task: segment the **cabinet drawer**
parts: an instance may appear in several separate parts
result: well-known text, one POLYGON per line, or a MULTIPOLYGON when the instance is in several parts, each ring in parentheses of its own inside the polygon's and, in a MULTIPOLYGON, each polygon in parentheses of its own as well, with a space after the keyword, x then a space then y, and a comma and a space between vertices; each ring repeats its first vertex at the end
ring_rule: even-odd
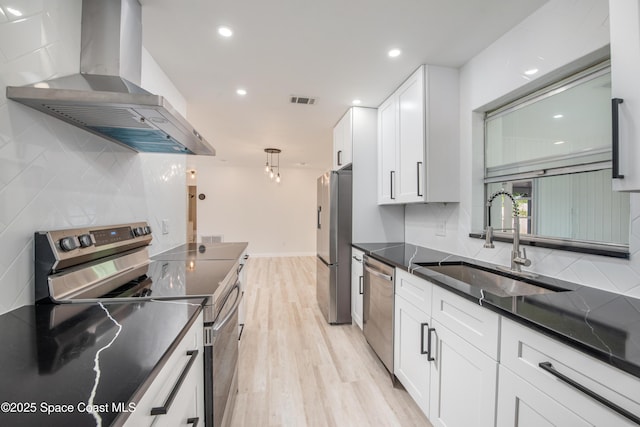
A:
MULTIPOLYGON (((160 370, 137 403, 135 411, 126 419, 125 426, 138 426, 155 424, 162 425, 171 425, 165 423, 165 419, 172 421, 177 417, 182 417, 187 410, 199 411, 203 408, 204 400, 203 396, 204 384, 203 339, 202 341, 203 327, 202 312, 200 314, 160 370), (163 406, 177 383, 179 378, 186 371, 186 376, 167 414, 157 415, 151 415, 152 409, 163 406), (194 395, 199 393, 193 390, 200 390, 200 395, 195 400, 195 404, 188 402, 194 400, 194 395), (191 355, 187 353, 197 349, 197 355, 191 355)), ((198 417, 202 418, 203 413, 195 412, 184 419, 198 417)))
POLYGON ((530 384, 503 366, 500 366, 499 371, 497 425, 502 427, 515 426, 555 427, 560 426, 583 427, 593 427, 592 423, 584 419, 530 384))
POLYGON ((498 351, 500 320, 499 315, 448 291, 439 286, 433 286, 432 318, 438 321, 495 360, 498 360, 498 351))
POLYGON ((395 269, 395 293, 410 302, 428 316, 431 315, 432 292, 433 284, 425 280, 415 276, 401 269, 395 269))
POLYGON ((595 359, 558 341, 508 319, 502 319, 501 363, 521 377, 562 404, 598 426, 633 425, 629 421, 592 397, 559 379, 556 375, 541 368, 539 363, 550 363, 552 369, 588 390, 637 416, 640 416, 640 379, 595 359))

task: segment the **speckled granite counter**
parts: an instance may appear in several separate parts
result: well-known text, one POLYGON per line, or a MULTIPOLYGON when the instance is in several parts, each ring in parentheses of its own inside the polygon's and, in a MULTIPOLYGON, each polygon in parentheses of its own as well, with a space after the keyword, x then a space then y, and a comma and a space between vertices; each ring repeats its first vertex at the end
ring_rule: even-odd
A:
MULTIPOLYGON (((423 265, 456 264, 469 264, 495 270, 496 265, 414 245, 401 243, 376 243, 362 244, 354 243, 354 247, 381 261, 405 270, 445 288, 496 312, 534 328, 590 355, 635 376, 640 377, 640 299, 633 298, 541 275, 534 280, 550 288, 563 291, 536 295, 509 297, 501 297, 428 269, 423 265)), ((525 282, 530 280, 517 278, 525 282)))
POLYGON ((99 303, 25 306, 0 316, 0 340, 2 347, 0 354, 0 426, 79 426, 98 425, 98 418, 104 427, 126 416, 134 397, 142 393, 171 354, 175 346, 200 313, 203 300, 199 299, 97 304, 99 303))

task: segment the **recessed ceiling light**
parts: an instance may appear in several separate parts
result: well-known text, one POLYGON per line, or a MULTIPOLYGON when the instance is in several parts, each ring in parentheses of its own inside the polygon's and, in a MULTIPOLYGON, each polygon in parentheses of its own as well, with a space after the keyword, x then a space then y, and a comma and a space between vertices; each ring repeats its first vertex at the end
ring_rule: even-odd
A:
POLYGON ((233 35, 233 31, 228 27, 224 26, 220 26, 218 29, 218 34, 226 38, 230 37, 233 35))
POLYGON ((554 142, 554 145, 560 145, 565 143, 565 141, 558 141, 554 142))
POLYGON ((393 48, 395 49, 391 49, 388 53, 388 56, 392 58, 398 57, 401 53, 401 50, 396 48, 393 48))
POLYGON ((247 93, 248 92, 244 89, 240 88, 236 90, 236 93, 241 96, 245 96, 247 93))
POLYGON ((564 117, 563 114, 557 114, 552 117, 555 119, 559 119, 564 117))
POLYGON ((530 76, 534 75, 534 74, 538 73, 539 70, 537 68, 533 68, 533 69, 526 70, 524 73, 525 75, 530 76))
POLYGON ((352 105, 359 105, 361 104, 361 100, 357 99, 355 99, 352 101, 352 105))

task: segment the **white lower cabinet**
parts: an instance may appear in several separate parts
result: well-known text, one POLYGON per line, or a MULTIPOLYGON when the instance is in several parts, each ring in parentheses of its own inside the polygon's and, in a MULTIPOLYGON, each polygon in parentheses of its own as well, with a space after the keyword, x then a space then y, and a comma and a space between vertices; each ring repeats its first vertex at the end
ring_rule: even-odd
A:
POLYGON ((395 308, 394 329, 394 374, 402 384, 423 412, 428 416, 429 412, 430 374, 431 369, 426 348, 430 317, 424 312, 396 293, 394 304, 395 308))
POLYGON ((498 363, 455 333, 437 321, 433 321, 434 334, 435 338, 431 349, 433 361, 431 365, 431 383, 429 420, 436 427, 495 426, 495 416, 498 363))
POLYGON ((402 270, 396 269, 396 284, 394 330, 394 373, 434 426, 460 427, 477 426, 493 427, 495 423, 497 376, 497 346, 489 345, 493 352, 491 356, 452 330, 459 328, 474 330, 490 343, 497 342, 499 316, 491 311, 487 317, 486 310, 456 295, 402 270), (448 314, 443 317, 436 312, 448 314))
POLYGON ((362 329, 363 327, 363 285, 364 287, 363 278, 364 280, 363 271, 363 260, 364 252, 352 247, 351 283, 351 311, 352 321, 362 329))
POLYGON ((592 426, 601 427, 628 427, 640 425, 640 379, 535 330, 498 314, 441 287, 396 268, 394 324, 394 373, 435 427, 541 427, 545 426, 572 427, 592 426))
POLYGON ((640 418, 640 379, 588 356, 581 352, 513 321, 503 318, 501 340, 501 361, 498 412, 498 426, 515 426, 530 425, 517 422, 524 416, 526 421, 544 419, 547 424, 530 424, 535 425, 572 426, 629 427, 638 425, 618 412, 623 411, 640 418), (568 379, 573 385, 567 383, 562 378, 568 379), (617 406, 619 411, 614 410, 610 406, 617 406), (603 403, 600 399, 606 400, 608 404, 603 403), (522 415, 523 407, 526 412, 522 415))
POLYGON ((126 420, 124 425, 133 427, 146 426, 169 426, 204 425, 204 373, 203 350, 203 322, 201 313, 182 339, 165 364, 137 403, 135 409, 126 420))

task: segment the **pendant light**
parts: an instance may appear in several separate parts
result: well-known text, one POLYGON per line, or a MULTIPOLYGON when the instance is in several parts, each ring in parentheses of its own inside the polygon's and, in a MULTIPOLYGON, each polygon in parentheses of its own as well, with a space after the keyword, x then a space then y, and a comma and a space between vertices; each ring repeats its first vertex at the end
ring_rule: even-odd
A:
POLYGON ((267 159, 265 165, 265 173, 268 173, 269 177, 277 183, 281 183, 281 178, 279 170, 279 156, 282 150, 275 148, 265 148, 264 150, 267 156, 267 159), (274 153, 277 155, 277 163, 274 163, 273 158, 274 153))

